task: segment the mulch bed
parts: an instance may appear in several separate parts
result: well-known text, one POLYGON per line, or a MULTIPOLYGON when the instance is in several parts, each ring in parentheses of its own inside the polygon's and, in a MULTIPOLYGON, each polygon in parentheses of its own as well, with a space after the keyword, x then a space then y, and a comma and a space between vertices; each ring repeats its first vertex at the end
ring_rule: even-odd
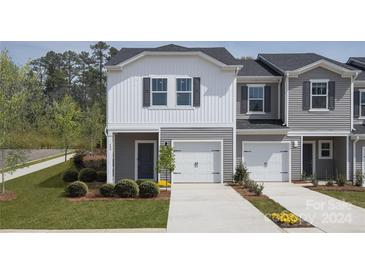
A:
POLYGON ((71 198, 65 198, 69 201, 75 202, 90 201, 104 201, 125 200, 169 200, 170 198, 170 191, 162 190, 160 190, 160 194, 155 198, 121 198, 116 196, 114 197, 104 197, 99 193, 98 189, 89 189, 89 191, 85 197, 71 198))
POLYGON ((338 191, 344 191, 361 192, 365 192, 365 187, 360 187, 351 185, 339 186, 336 185, 332 186, 318 185, 320 186, 306 186, 306 188, 313 190, 321 190, 338 191))
POLYGON ((5 191, 5 193, 0 193, 0 201, 10 201, 16 199, 16 193, 14 192, 9 191, 5 191))
MULTIPOLYGON (((261 194, 263 195, 258 196, 239 185, 229 185, 238 192, 241 196, 249 201, 258 200, 271 200, 268 196, 261 194)), ((298 228, 315 227, 298 216, 296 216, 300 219, 299 223, 291 225, 287 224, 284 224, 272 219, 267 213, 266 216, 281 228, 298 228)), ((286 210, 289 212, 291 211, 286 210)))

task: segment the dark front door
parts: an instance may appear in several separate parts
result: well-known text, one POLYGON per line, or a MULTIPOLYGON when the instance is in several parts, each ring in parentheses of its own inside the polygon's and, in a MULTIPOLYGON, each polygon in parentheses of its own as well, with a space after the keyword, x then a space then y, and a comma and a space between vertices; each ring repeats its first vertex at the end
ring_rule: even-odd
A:
POLYGON ((137 158, 138 166, 138 179, 154 179, 154 144, 152 143, 138 143, 138 160, 137 158))
POLYGON ((303 146, 303 175, 308 176, 312 176, 313 174, 313 144, 309 143, 304 143, 303 146))

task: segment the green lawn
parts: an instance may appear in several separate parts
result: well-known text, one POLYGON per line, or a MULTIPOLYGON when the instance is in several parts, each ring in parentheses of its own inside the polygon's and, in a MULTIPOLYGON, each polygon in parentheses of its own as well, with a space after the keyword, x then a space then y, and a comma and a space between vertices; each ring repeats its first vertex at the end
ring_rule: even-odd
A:
POLYGON ((67 162, 6 182, 7 190, 16 192, 17 197, 14 201, 0 202, 0 229, 86 229, 109 228, 166 228, 167 221, 169 202, 164 200, 128 200, 71 202, 62 197, 62 193, 65 185, 61 179, 61 174, 71 167, 71 162, 67 162))
POLYGON ((279 204, 274 201, 270 199, 260 199, 262 200, 254 199, 248 199, 254 206, 260 210, 263 214, 268 215, 272 214, 273 213, 279 213, 283 211, 286 211, 286 209, 279 204))
POLYGON ((318 190, 318 192, 328 195, 333 197, 350 203, 360 207, 365 208, 365 192, 345 191, 336 191, 322 190, 318 190))

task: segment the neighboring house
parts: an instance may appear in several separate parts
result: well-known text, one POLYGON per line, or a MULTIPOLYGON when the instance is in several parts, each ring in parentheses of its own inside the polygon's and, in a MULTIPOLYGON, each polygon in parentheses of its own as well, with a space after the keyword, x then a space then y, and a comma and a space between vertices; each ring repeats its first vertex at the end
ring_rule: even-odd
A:
MULTIPOLYGON (((160 179, 156 171, 159 147, 165 145, 172 145, 175 151, 176 169, 171 178, 173 182, 228 182, 232 180, 236 164, 243 161, 248 168, 252 179, 259 181, 288 181, 301 179, 303 174, 321 179, 333 178, 340 173, 350 181, 355 173, 353 145, 359 118, 354 118, 353 113, 356 109, 356 99, 353 95, 362 77, 361 68, 352 63, 344 64, 313 53, 295 54, 259 54, 257 59, 236 59, 224 48, 189 48, 173 45, 154 48, 124 48, 107 63, 108 88, 107 123, 108 182, 115 182, 122 178, 145 179, 160 179)), ((365 96, 364 92, 364 116, 365 112, 365 96)), ((357 104, 359 112, 362 105, 357 104)))
POLYGON ((363 175, 365 172, 365 123, 364 125, 365 119, 365 57, 350 57, 347 64, 361 71, 355 79, 354 84, 354 107, 353 111, 354 119, 354 128, 352 136, 352 166, 353 174, 356 174, 356 171, 361 171, 363 175))

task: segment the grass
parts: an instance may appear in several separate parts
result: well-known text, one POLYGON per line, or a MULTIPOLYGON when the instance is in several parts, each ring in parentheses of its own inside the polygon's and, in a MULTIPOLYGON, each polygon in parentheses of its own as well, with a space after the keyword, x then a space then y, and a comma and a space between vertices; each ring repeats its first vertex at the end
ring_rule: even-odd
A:
POLYGON ((164 200, 130 200, 71 202, 64 198, 62 195, 65 184, 61 178, 61 174, 66 170, 72 167, 71 161, 64 163, 6 182, 6 186, 7 190, 16 192, 17 198, 11 201, 0 202, 0 229, 78 229, 135 228, 166 228, 167 221, 169 202, 164 200))
POLYGON ((273 213, 279 213, 283 211, 287 211, 286 209, 276 202, 270 199, 271 198, 263 199, 251 199, 247 197, 245 198, 264 214, 267 216, 273 213))
POLYGON ((340 191, 322 190, 315 190, 323 194, 325 194, 338 199, 341 200, 345 201, 360 207, 365 208, 365 192, 345 191, 340 191))
MULTIPOLYGON (((29 161, 25 163, 17 165, 17 169, 23 168, 24 167, 28 167, 32 165, 44 162, 50 160, 60 157, 64 156, 66 154, 62 153, 60 153, 55 155, 54 155, 35 160, 29 161)), ((6 172, 10 170, 10 168, 3 168, 5 169, 0 169, 0 172, 6 172)), ((72 150, 68 152, 67 155, 74 153, 74 150, 72 150)))

